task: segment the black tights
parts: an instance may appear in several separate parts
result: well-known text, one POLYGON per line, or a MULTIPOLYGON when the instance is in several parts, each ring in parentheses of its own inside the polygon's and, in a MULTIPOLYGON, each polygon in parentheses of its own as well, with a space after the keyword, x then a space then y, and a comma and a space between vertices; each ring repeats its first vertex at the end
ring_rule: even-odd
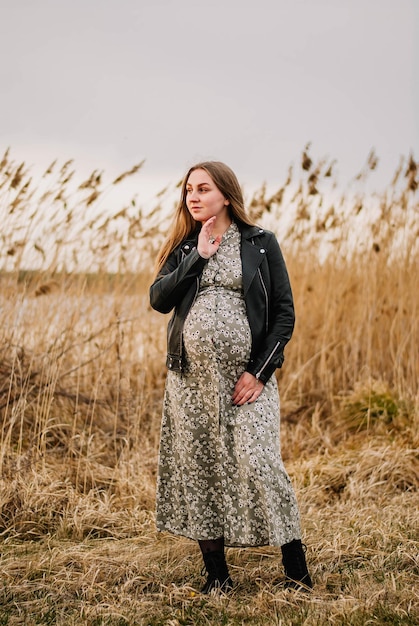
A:
POLYGON ((198 540, 198 541, 202 554, 206 554, 210 552, 224 552, 224 537, 222 537, 212 540, 198 540))

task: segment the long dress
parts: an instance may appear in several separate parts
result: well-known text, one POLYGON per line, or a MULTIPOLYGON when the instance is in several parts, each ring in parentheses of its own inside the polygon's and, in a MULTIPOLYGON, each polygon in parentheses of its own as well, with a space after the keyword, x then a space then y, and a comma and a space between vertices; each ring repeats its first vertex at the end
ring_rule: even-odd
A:
POLYGON ((272 375, 256 402, 239 407, 233 405, 231 400, 235 384, 245 369, 250 354, 251 337, 242 290, 240 247, 240 234, 234 221, 224 235, 217 253, 210 258, 204 269, 197 297, 185 321, 183 336, 186 364, 183 373, 168 371, 164 396, 158 473, 156 518, 157 528, 197 540, 214 539, 224 536, 226 545, 238 547, 268 545, 279 546, 301 537, 298 508, 294 492, 281 458, 279 434, 279 398, 276 377, 272 375))

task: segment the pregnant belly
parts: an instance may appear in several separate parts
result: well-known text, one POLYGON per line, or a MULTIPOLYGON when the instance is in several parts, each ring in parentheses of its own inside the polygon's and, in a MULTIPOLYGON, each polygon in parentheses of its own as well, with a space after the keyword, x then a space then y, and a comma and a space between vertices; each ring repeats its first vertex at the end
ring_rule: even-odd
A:
POLYGON ((218 360, 225 360, 243 363, 247 361, 250 355, 251 335, 246 313, 244 301, 240 294, 222 289, 216 289, 199 294, 184 324, 184 346, 188 359, 214 357, 218 360))

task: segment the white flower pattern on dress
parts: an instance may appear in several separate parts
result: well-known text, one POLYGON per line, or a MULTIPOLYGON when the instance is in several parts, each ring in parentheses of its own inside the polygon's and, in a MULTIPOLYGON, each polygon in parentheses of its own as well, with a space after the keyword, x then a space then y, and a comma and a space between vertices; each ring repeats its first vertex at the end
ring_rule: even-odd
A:
POLYGON ((234 222, 224 235, 217 253, 208 260, 202 275, 199 292, 185 322, 183 336, 186 365, 185 372, 168 371, 164 398, 158 471, 156 520, 158 529, 196 539, 215 539, 224 535, 226 545, 239 547, 265 545, 279 546, 301 537, 298 507, 293 489, 281 458, 279 434, 279 397, 275 375, 270 378, 256 402, 239 407, 234 406, 231 400, 235 384, 245 369, 250 354, 251 337, 242 290, 242 273, 240 253, 240 232, 234 222))

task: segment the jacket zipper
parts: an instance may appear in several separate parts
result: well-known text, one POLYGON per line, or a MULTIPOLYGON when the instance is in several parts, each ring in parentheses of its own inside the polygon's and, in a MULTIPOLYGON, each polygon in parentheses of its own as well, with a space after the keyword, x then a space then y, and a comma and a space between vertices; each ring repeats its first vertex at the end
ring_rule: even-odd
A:
MULTIPOLYGON (((258 267, 258 273, 261 284, 264 292, 266 305, 266 310, 265 325, 266 333, 268 333, 269 325, 269 302, 267 290, 261 272, 260 267, 258 267)), ((271 359, 273 355, 279 346, 281 342, 277 342, 268 357, 263 364, 260 370, 256 373, 256 378, 259 379, 264 369, 271 359)), ((254 239, 252 238, 253 245, 255 245, 254 239)))
POLYGON ((258 272, 261 283, 264 291, 265 297, 266 308, 265 327, 266 333, 268 333, 269 325, 269 304, 267 290, 265 285, 263 279, 260 269, 261 268, 258 268, 258 272))
POLYGON ((273 349, 266 360, 265 361, 262 366, 258 373, 256 373, 256 378, 259 379, 264 369, 271 359, 273 355, 279 346, 281 342, 279 340, 275 345, 273 349))
MULTIPOLYGON (((258 273, 261 284, 264 292, 265 298, 266 308, 265 327, 266 333, 268 333, 269 325, 269 302, 267 290, 261 272, 260 267, 258 267, 258 273)), ((257 374, 255 375, 258 380, 264 369, 271 359, 274 353, 279 346, 281 342, 277 342, 273 349, 257 374)), ((254 239, 252 238, 253 245, 255 245, 254 239)))
MULTIPOLYGON (((261 284, 262 285, 265 297, 266 306, 266 310, 265 327, 266 332, 268 332, 269 326, 269 302, 267 290, 260 270, 260 267, 258 267, 258 273, 261 284)), ((252 245, 255 245, 255 241, 253 237, 251 239, 252 245)))

